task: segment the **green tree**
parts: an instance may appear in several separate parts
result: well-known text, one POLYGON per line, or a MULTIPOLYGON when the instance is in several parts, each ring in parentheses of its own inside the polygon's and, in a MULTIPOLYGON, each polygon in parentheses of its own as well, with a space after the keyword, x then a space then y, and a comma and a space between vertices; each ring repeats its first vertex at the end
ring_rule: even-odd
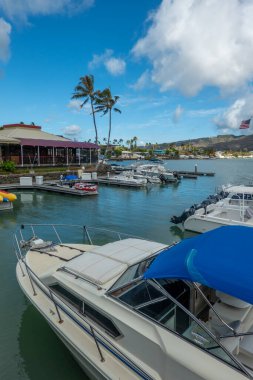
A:
POLYGON ((136 150, 137 145, 137 141, 138 139, 135 135, 132 139, 133 145, 136 150))
POLYGON ((95 130, 95 143, 97 144, 98 140, 98 136, 97 127, 96 123, 94 106, 95 102, 95 97, 97 96, 98 92, 99 91, 95 91, 94 86, 94 76, 92 75, 87 75, 85 76, 80 78, 79 84, 75 87, 75 91, 72 97, 72 99, 84 99, 80 106, 82 108, 89 100, 90 102, 92 112, 93 122, 95 130))
POLYGON ((112 110, 118 113, 121 113, 121 110, 115 107, 115 106, 119 99, 119 96, 112 96, 111 92, 109 88, 107 88, 101 92, 99 91, 96 96, 95 102, 96 102, 95 108, 96 112, 102 112, 103 114, 102 116, 106 115, 108 112, 109 116, 109 123, 108 134, 107 145, 105 153, 106 156, 110 142, 111 131, 112 123, 112 110))

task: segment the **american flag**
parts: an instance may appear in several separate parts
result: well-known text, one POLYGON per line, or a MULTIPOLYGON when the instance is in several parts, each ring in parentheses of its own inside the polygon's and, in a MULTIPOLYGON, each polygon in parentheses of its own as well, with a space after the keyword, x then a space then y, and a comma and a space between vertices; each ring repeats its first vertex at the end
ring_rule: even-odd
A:
POLYGON ((251 126, 250 125, 251 118, 247 120, 243 120, 240 125, 239 129, 247 129, 251 126))

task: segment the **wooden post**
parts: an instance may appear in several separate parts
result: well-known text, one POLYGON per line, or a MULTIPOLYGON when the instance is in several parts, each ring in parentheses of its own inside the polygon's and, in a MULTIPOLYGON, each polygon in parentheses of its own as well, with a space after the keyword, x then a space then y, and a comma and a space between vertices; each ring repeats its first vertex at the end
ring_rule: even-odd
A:
POLYGON ((40 149, 38 145, 37 149, 38 155, 38 166, 40 166, 40 149))
POLYGON ((55 151, 53 146, 53 166, 55 166, 55 151))
POLYGON ((68 167, 68 148, 66 148, 66 164, 68 167))
POLYGON ((23 145, 21 145, 21 165, 23 168, 23 145))

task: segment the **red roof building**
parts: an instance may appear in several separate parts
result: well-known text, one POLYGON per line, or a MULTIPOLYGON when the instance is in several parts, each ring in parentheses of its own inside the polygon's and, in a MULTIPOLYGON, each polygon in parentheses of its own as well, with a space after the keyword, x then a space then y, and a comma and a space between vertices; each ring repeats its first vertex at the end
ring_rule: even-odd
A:
POLYGON ((0 130, 0 161, 10 160, 15 162, 16 166, 41 166, 46 165, 50 166, 65 165, 80 165, 97 162, 98 152, 99 146, 95 144, 84 142, 79 142, 70 140, 62 136, 58 136, 50 133, 44 132, 41 127, 33 124, 30 125, 26 124, 21 123, 17 124, 10 124, 4 125, 0 130))

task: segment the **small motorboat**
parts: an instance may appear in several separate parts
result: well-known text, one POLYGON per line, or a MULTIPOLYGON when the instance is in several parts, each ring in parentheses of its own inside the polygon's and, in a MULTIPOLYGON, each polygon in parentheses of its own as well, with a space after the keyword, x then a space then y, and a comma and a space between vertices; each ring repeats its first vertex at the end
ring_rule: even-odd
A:
POLYGON ((76 190, 80 190, 84 192, 92 193, 97 194, 98 192, 98 186, 94 184, 90 183, 86 183, 80 182, 79 183, 75 183, 74 187, 76 190))

